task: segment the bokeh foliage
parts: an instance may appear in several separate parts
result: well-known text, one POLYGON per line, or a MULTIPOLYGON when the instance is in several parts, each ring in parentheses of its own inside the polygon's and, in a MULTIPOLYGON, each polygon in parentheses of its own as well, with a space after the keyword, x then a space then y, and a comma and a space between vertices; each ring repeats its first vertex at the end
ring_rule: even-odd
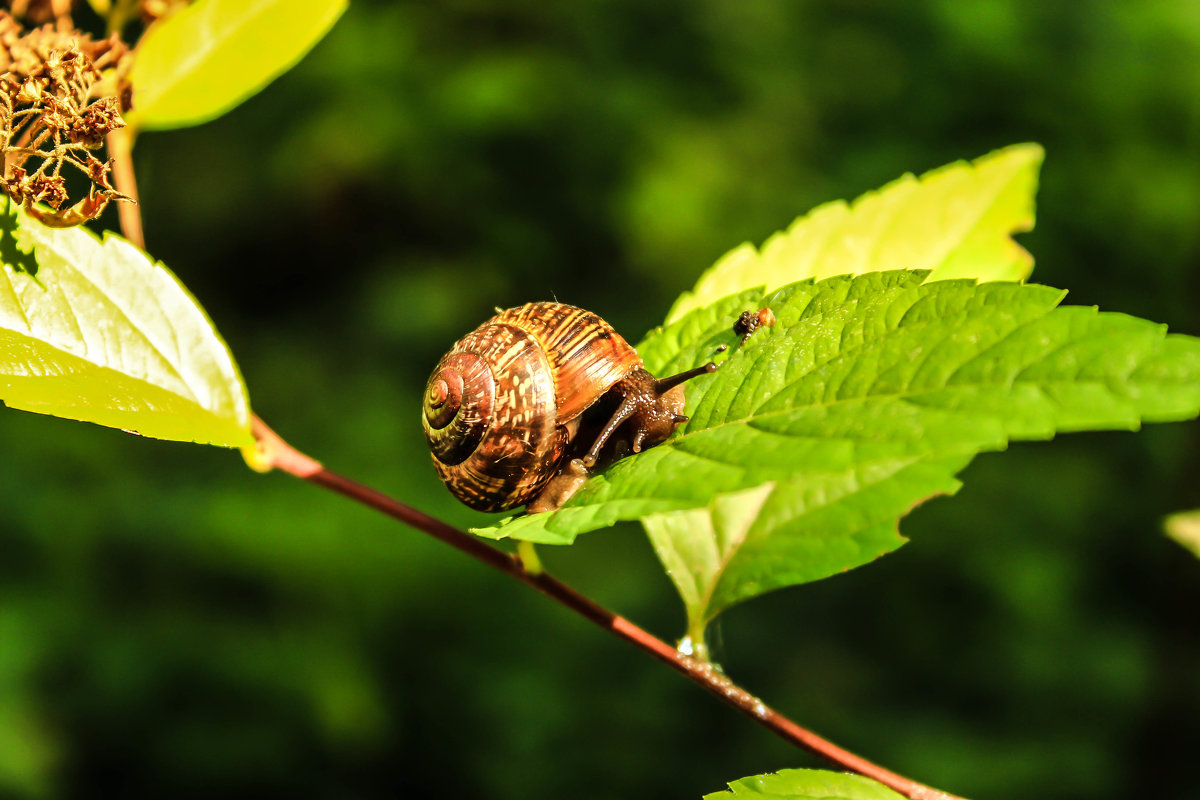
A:
MULTIPOLYGON (((500 306, 553 297, 592 308, 636 340, 732 244, 761 240, 815 204, 1017 140, 1046 145, 1037 231, 1024 241, 1037 258, 1036 280, 1071 289, 1070 301, 1138 314, 1195 334, 1200 241, 1200 29, 1192 2, 1031 4, 990 0, 923 0, 911 3, 658 2, 548 3, 463 0, 434 4, 358 0, 306 61, 231 115, 193 130, 145 135, 136 152, 149 247, 199 296, 236 354, 260 413, 297 445, 333 466, 464 525, 480 521, 441 490, 426 460, 416 415, 426 372, 451 341, 500 306)), ((324 796, 697 797, 738 776, 810 762, 665 671, 455 553, 284 476, 252 477, 236 456, 6 410, 0 416, 0 796, 193 796, 237 788, 324 796)), ((1085 798, 1200 795, 1191 760, 1200 731, 1200 566, 1157 528, 1163 511, 1200 505, 1195 425, 1081 436, 976 459, 955 499, 924 505, 903 526, 913 544, 878 564, 733 610, 723 622, 725 668, 774 706, 890 767, 967 796, 1085 798)), ((663 636, 682 631, 683 616, 643 537, 633 528, 599 533, 547 558, 550 568, 663 636)))

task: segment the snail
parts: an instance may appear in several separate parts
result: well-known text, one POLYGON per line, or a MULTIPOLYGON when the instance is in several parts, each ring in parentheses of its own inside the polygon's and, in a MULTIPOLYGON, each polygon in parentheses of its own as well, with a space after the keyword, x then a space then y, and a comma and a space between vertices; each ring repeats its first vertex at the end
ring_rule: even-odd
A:
POLYGON ((587 310, 552 302, 538 302, 502 311, 465 336, 438 362, 427 384, 423 402, 423 426, 437 474, 457 498, 480 511, 503 511, 526 505, 531 512, 555 509, 565 502, 596 465, 662 442, 686 419, 681 383, 717 369, 713 363, 660 380, 648 373, 636 351, 607 322, 587 310), (612 436, 624 426, 628 442, 612 436))

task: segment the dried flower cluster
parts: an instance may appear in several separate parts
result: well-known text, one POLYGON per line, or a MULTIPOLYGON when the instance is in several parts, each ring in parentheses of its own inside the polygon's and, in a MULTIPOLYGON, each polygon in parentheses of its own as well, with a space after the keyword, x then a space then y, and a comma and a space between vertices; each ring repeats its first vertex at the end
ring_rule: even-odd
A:
POLYGON ((115 83, 103 80, 102 70, 117 66, 128 50, 116 35, 98 42, 74 31, 63 32, 49 24, 25 33, 11 15, 0 11, 0 147, 4 160, 0 190, 47 224, 59 226, 75 225, 98 216, 109 200, 130 200, 114 189, 109 180, 111 161, 99 159, 93 152, 102 148, 107 134, 123 126, 115 83), (90 181, 87 197, 64 209, 69 199, 62 166, 71 165, 90 181), (42 203, 52 210, 39 209, 34 203, 42 203))

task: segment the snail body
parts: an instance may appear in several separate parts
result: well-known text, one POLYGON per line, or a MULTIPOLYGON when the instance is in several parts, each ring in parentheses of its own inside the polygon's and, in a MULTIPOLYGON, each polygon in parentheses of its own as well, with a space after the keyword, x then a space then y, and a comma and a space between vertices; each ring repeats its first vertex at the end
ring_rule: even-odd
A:
POLYGON ((438 475, 456 497, 478 511, 502 511, 533 503, 532 511, 556 508, 578 487, 614 432, 628 421, 631 448, 634 452, 663 440, 684 420, 681 382, 715 368, 714 364, 660 381, 649 375, 635 349, 598 315, 572 306, 542 301, 503 311, 460 340, 436 365, 427 385, 423 403, 423 426, 438 475), (584 413, 602 400, 616 408, 585 453, 577 440, 584 413))

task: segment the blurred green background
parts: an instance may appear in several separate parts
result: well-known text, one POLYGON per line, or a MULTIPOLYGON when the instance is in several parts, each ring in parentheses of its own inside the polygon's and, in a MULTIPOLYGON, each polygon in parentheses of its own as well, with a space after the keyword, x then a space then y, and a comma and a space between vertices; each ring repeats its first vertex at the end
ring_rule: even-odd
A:
MULTIPOLYGON (((328 38, 295 69, 226 118, 191 130, 144 135, 136 153, 149 250, 176 271, 205 305, 240 361, 257 411, 297 446, 344 472, 463 526, 478 520, 435 482, 418 425, 419 392, 437 356, 497 307, 551 297, 592 308, 636 341, 725 249, 762 239, 814 205, 1019 140, 1047 147, 1037 231, 1023 239, 1038 260, 1035 280, 1072 290, 1069 301, 1132 313, 1200 334, 1200 7, 1193 1, 1030 3, 989 0, 766 2, 762 0, 447 0, 431 3, 356 0, 328 38)), ((695 798, 743 775, 815 763, 654 662, 531 592, 419 534, 286 476, 250 474, 235 453, 129 437, 118 431, 0 410, 0 797, 208 797, 235 790, 302 797, 695 798)), ((1159 532, 1163 513, 1200 505, 1196 424, 1077 436, 977 458, 958 496, 922 505, 901 527, 913 543, 879 562, 829 580, 775 594, 729 612, 715 635, 729 674, 795 719, 901 773, 972 798, 1200 798, 1200 562, 1159 532)), ((633 527, 587 534, 575 548, 543 553, 551 570, 668 639, 682 632, 683 613, 641 533, 633 527)))

